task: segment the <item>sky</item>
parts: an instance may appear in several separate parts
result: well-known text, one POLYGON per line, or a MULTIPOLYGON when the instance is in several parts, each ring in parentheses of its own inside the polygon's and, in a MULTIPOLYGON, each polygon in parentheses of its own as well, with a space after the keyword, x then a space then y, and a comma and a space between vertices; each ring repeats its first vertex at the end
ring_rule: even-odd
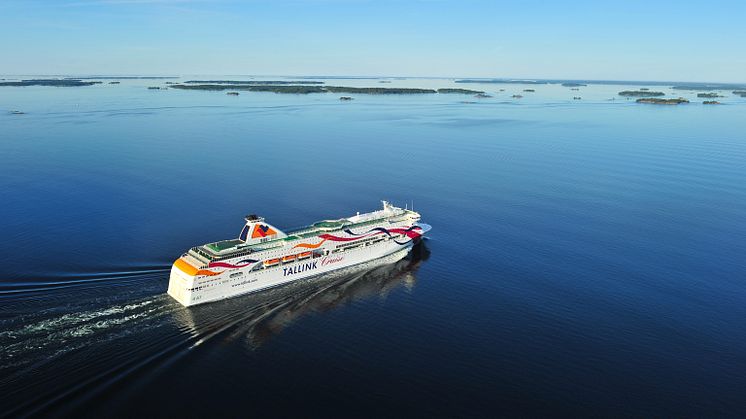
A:
POLYGON ((37 75, 304 75, 533 78, 611 80, 746 82, 746 1, 592 0, 541 1, 459 0, 17 0, 0 0, 0 74, 37 75))

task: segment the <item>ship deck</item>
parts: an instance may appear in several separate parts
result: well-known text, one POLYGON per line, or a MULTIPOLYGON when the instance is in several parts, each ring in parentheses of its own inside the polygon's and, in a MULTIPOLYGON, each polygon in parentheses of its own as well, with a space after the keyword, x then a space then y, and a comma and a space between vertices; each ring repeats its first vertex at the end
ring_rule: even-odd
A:
POLYGON ((282 246, 286 242, 314 237, 324 233, 338 231, 345 229, 361 227, 378 223, 382 221, 397 218, 408 213, 407 209, 400 212, 390 213, 379 211, 336 220, 323 220, 310 225, 287 231, 287 237, 276 239, 254 244, 246 244, 238 239, 230 239, 206 244, 191 249, 196 253, 209 261, 224 259, 234 257, 240 254, 247 254, 282 246))

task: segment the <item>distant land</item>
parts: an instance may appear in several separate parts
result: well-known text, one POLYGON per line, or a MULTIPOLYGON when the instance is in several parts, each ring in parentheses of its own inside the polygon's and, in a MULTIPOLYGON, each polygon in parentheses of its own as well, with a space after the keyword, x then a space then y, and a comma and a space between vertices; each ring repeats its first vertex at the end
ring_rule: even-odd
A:
POLYGON ((325 84, 321 81, 307 81, 303 80, 299 81, 285 81, 265 80, 257 81, 255 80, 249 81, 219 80, 189 80, 182 83, 189 84, 221 84, 244 85, 281 85, 314 84, 325 84))
POLYGON ((320 93, 326 92, 322 86, 314 85, 272 85, 218 84, 177 84, 169 86, 174 89, 187 90, 195 90, 218 91, 229 90, 234 91, 238 90, 247 91, 264 92, 287 93, 297 94, 320 93))
MULTIPOLYGON (((525 84, 534 85, 559 84, 565 87, 582 87, 594 84, 618 85, 655 86, 669 86, 677 90, 698 90, 702 91, 715 90, 746 90, 746 83, 679 82, 665 81, 606 80, 574 79, 532 79, 510 78, 451 78, 455 83, 494 84, 525 84)), ((443 78, 427 77, 399 77, 383 76, 379 77, 367 76, 276 76, 244 75, 243 77, 261 78, 276 77, 281 80, 224 80, 220 79, 212 80, 191 80, 183 83, 198 84, 289 84, 324 84, 320 80, 373 80, 377 81, 431 79, 448 79, 448 77, 443 78)), ((50 75, 46 76, 35 76, 33 80, 55 80, 59 79, 70 80, 160 80, 177 79, 181 76, 161 76, 133 75, 121 76, 111 75, 71 76, 50 75)))
POLYGON ((411 88, 384 88, 378 87, 374 88, 360 87, 326 86, 322 88, 329 92, 342 93, 353 93, 376 94, 412 94, 435 93, 437 91, 433 89, 411 88))
POLYGON ((641 98, 636 100, 637 103, 657 104, 668 105, 676 105, 685 103, 689 103, 689 100, 682 98, 671 99, 653 98, 641 98))
POLYGON ((180 77, 174 76, 87 76, 85 77, 71 77, 66 79, 89 80, 144 80, 148 80, 171 79, 176 79, 180 77))
POLYGON ((618 93, 619 96, 632 97, 646 97, 661 96, 665 96, 665 92, 654 91, 642 90, 634 91, 626 90, 618 93))
POLYGON ((321 93, 329 92, 336 93, 386 94, 418 94, 437 93, 437 91, 432 89, 406 88, 359 87, 331 86, 305 85, 243 85, 213 84, 191 85, 181 84, 170 86, 175 89, 190 90, 211 90, 215 91, 228 90, 240 90, 260 92, 269 92, 298 94, 321 93))
MULTIPOLYGON (((44 86, 49 87, 85 87, 103 83, 120 84, 119 80, 150 80, 161 81, 161 87, 151 83, 149 90, 165 90, 169 87, 182 90, 232 91, 232 96, 241 91, 266 92, 290 94, 331 93, 347 94, 398 95, 437 94, 462 94, 477 97, 489 97, 484 90, 453 87, 434 88, 398 87, 371 87, 329 86, 330 80, 375 80, 380 82, 403 79, 414 81, 419 79, 428 80, 437 78, 419 77, 399 78, 389 77, 305 76, 261 76, 242 75, 243 80, 233 80, 229 78, 238 76, 214 76, 214 79, 200 79, 176 81, 183 76, 113 76, 97 75, 76 77, 61 75, 57 76, 39 76, 27 79, 15 78, 0 78, 0 87, 44 86)), ((665 97, 664 88, 687 91, 691 96, 707 99, 721 98, 727 89, 736 97, 746 98, 746 84, 697 82, 667 82, 595 80, 530 79, 470 78, 459 79, 438 78, 436 80, 446 80, 450 83, 473 84, 524 85, 523 92, 541 92, 541 85, 561 85, 577 91, 579 87, 600 84, 630 86, 628 90, 618 92, 619 97, 640 98, 665 97)), ((665 99, 661 101, 638 101, 642 103, 655 103, 668 104, 672 102, 683 103, 676 99, 665 99)), ((522 98, 521 94, 512 98, 522 98)), ((579 95, 572 98, 578 100, 579 95)))
POLYGON ((483 94, 484 92, 485 91, 472 90, 468 89, 450 88, 441 88, 436 90, 438 91, 436 92, 443 94, 483 94))
POLYGON ((697 96, 699 98, 714 98, 725 97, 714 92, 712 93, 698 93, 697 96))
POLYGON ((42 86, 65 87, 88 86, 103 83, 100 81, 83 81, 80 79, 27 79, 27 80, 3 82, 0 82, 0 86, 42 86))
POLYGON ((693 83, 689 84, 685 84, 675 85, 671 88, 678 90, 725 90, 746 88, 746 86, 737 84, 718 83, 714 83, 698 84, 693 83))
POLYGON ((673 89, 684 90, 719 90, 746 89, 746 85, 737 83, 712 83, 690 82, 653 81, 613 80, 573 80, 551 79, 461 79, 455 80, 455 83, 476 83, 499 84, 532 84, 536 85, 549 84, 560 84, 566 87, 583 87, 592 84, 619 85, 656 86, 663 86, 670 85, 673 89))

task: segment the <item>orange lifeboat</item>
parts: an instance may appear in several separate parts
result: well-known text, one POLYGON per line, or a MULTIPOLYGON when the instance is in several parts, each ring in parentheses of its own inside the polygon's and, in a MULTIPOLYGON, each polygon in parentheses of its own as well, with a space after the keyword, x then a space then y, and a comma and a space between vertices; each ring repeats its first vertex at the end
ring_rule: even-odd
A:
POLYGON ((263 262, 264 266, 267 267, 277 265, 280 261, 280 259, 271 259, 263 262))
POLYGON ((310 252, 305 252, 298 254, 298 259, 303 259, 307 258, 311 256, 312 252, 308 251, 310 252))
POLYGON ((295 260, 297 256, 298 255, 289 255, 282 257, 282 261, 285 262, 290 262, 295 260))

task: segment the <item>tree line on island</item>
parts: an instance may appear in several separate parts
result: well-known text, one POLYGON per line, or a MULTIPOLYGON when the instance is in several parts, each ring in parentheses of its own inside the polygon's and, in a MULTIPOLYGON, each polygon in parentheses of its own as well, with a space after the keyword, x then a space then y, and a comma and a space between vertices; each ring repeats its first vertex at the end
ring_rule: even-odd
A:
POLYGON ((381 94, 433 94, 437 93, 444 94, 483 94, 483 91, 467 89, 450 88, 432 89, 415 88, 375 87, 359 87, 316 85, 293 85, 247 84, 186 84, 181 84, 171 85, 172 89, 220 91, 227 90, 235 91, 239 90, 244 91, 300 94, 321 93, 381 94))
MULTIPOLYGON (((296 94, 324 93, 371 94, 375 95, 394 94, 402 95, 415 94, 465 94, 480 98, 492 97, 481 90, 457 88, 441 88, 437 89, 423 88, 327 86, 324 81, 310 80, 188 80, 181 82, 165 81, 168 87, 150 86, 149 90, 163 90, 169 88, 184 90, 229 91, 229 95, 238 95, 238 91, 265 92, 296 94)), ((10 80, 0 79, 0 86, 18 87, 33 86, 68 87, 89 86, 104 83, 100 80, 134 79, 173 79, 177 77, 123 76, 93 76, 89 77, 72 77, 62 78, 10 80)), ((732 88, 734 95, 746 98, 746 90, 741 85, 721 84, 700 84, 690 83, 670 87, 675 90, 700 90, 705 92, 696 94, 698 98, 713 99, 724 97, 718 92, 727 87, 732 88)), ((686 98, 661 98, 667 94, 661 91, 652 91, 646 87, 641 87, 636 90, 623 90, 617 94, 622 97, 637 98, 637 103, 672 104, 690 103, 686 98)), ((539 85, 556 83, 560 81, 540 80, 463 79, 454 81, 455 83, 494 84, 520 84, 539 85)), ((560 84, 565 87, 570 87, 575 90, 588 84, 573 81, 565 81, 560 84)), ((720 104, 715 100, 705 100, 703 104, 720 104)), ((522 91, 533 93, 536 89, 528 88, 522 91)), ((109 81, 109 84, 119 84, 119 81, 109 81)), ((513 95, 513 98, 521 98, 521 95, 513 95)), ((347 100, 348 96, 343 96, 343 100, 347 100)))
POLYGON ((0 82, 0 86, 18 87, 35 86, 69 87, 87 86, 104 83, 101 81, 84 81, 80 79, 27 79, 29 80, 13 81, 6 81, 0 82))

